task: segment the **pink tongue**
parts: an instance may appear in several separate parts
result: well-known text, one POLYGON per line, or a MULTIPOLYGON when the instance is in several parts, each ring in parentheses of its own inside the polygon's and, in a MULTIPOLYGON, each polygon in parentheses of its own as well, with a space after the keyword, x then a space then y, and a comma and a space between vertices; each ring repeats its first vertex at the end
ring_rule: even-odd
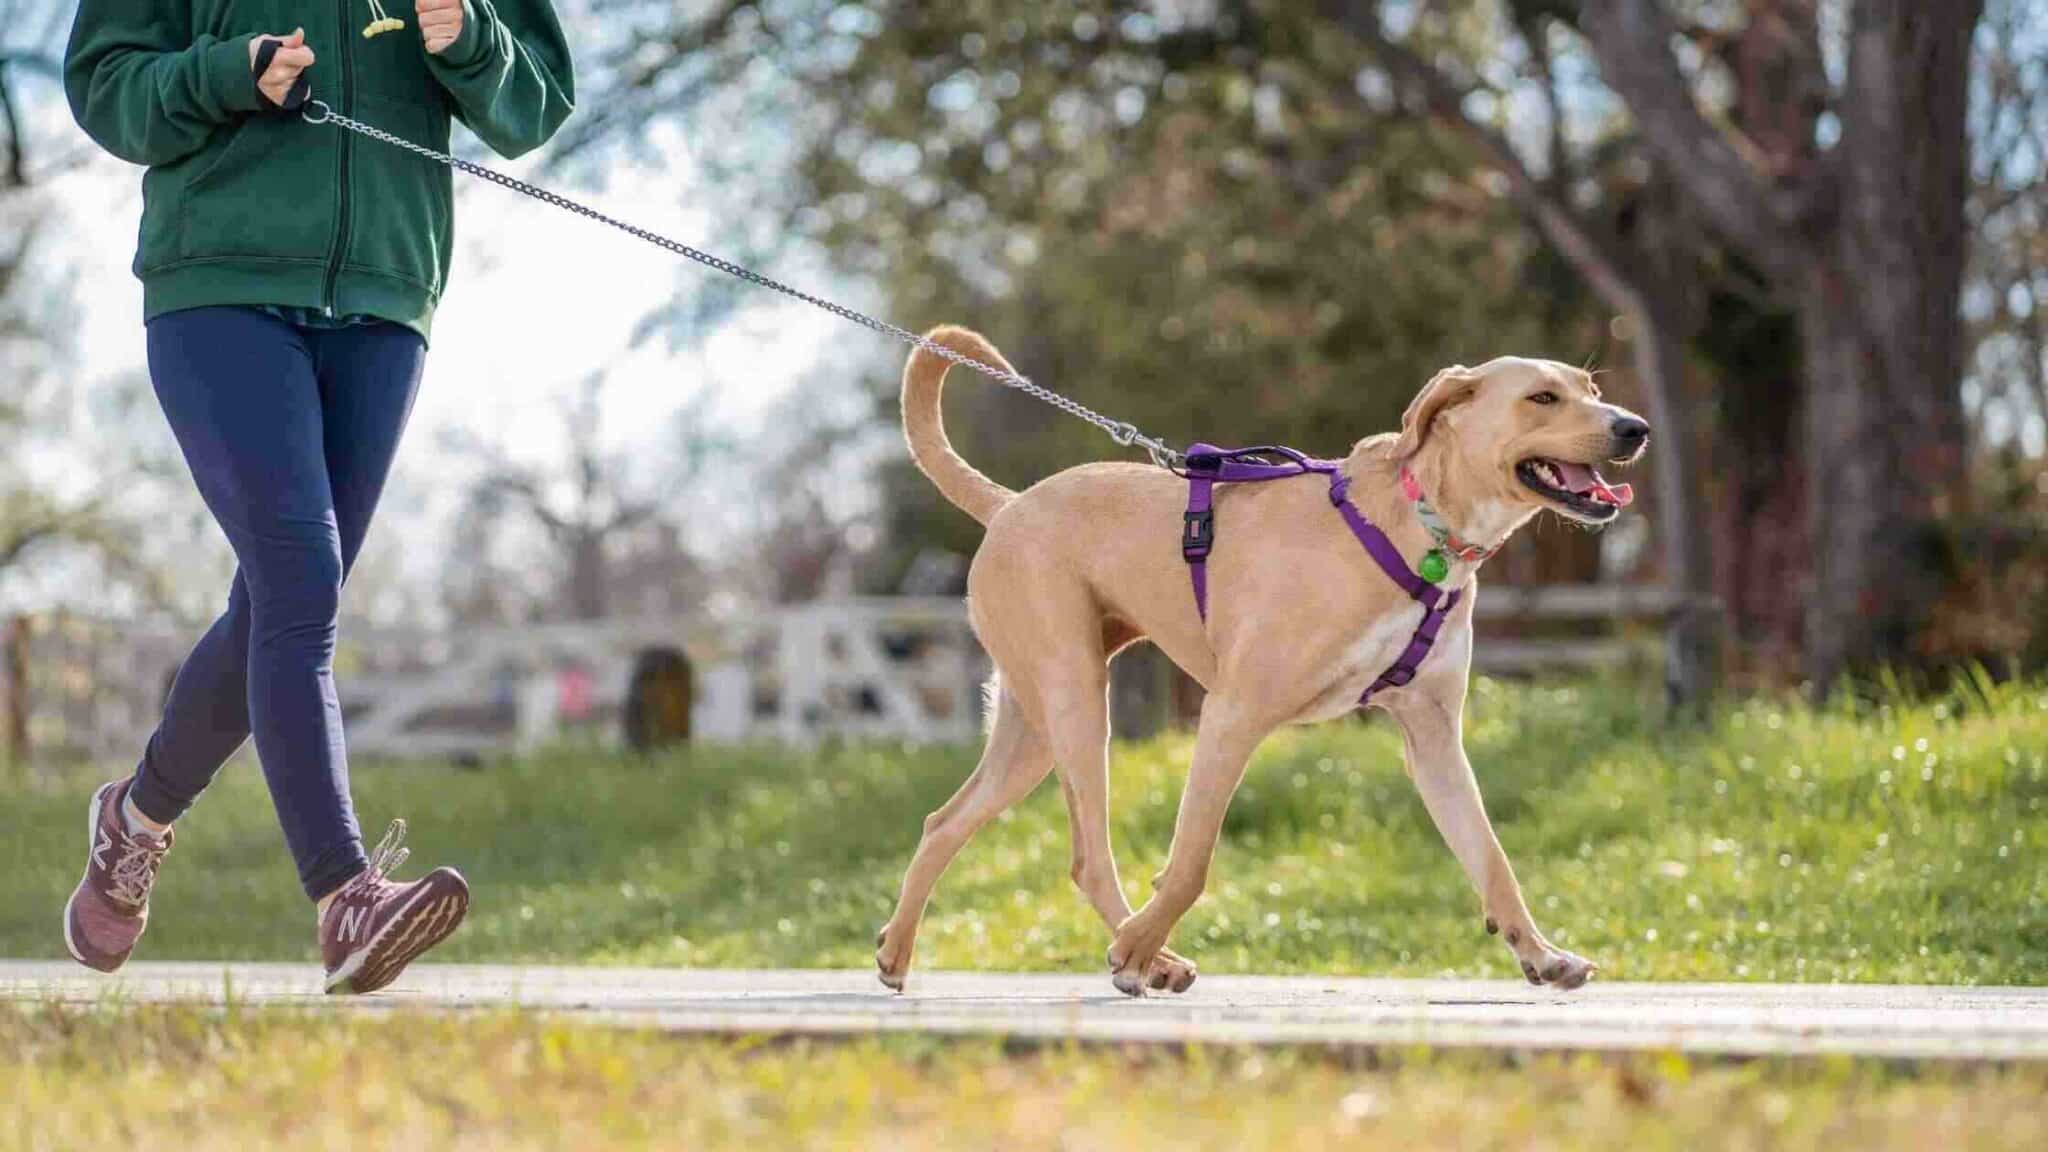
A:
POLYGON ((1612 486, 1608 485, 1596 470, 1586 465, 1559 461, 1555 464, 1567 488, 1578 494, 1589 495, 1600 501, 1620 507, 1628 506, 1633 500, 1632 486, 1626 483, 1612 486))

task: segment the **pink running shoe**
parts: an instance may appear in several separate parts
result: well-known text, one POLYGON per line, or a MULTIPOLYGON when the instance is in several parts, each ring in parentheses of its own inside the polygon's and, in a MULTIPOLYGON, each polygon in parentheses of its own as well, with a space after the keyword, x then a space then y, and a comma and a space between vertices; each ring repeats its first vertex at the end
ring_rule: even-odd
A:
POLYGON ((95 792, 88 816, 88 860, 83 878, 65 905, 64 935, 68 952, 81 964, 102 972, 114 972, 124 964, 147 926, 148 902, 162 860, 172 845, 176 833, 168 828, 162 839, 129 833, 120 809, 132 783, 128 780, 106 783, 95 792))
POLYGON ((319 934, 328 994, 364 994, 386 987, 415 959, 450 936, 463 921, 469 902, 469 889, 463 877, 453 869, 439 868, 414 883, 394 883, 387 878, 406 860, 410 850, 401 846, 407 830, 404 820, 396 820, 371 856, 369 867, 340 890, 320 917, 319 934))

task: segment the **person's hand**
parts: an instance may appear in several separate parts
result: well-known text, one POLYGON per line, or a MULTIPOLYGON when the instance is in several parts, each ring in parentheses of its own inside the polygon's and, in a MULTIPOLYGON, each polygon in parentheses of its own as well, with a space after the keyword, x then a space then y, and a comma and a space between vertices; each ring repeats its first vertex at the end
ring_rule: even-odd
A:
POLYGON ((464 27, 464 0, 417 0, 416 16, 426 53, 438 56, 456 41, 464 27))
POLYGON ((265 97, 274 104, 282 107, 301 74, 315 63, 315 54, 306 44, 302 27, 287 36, 270 36, 253 38, 249 43, 250 65, 253 72, 259 51, 264 40, 278 40, 281 44, 263 74, 257 78, 257 85, 265 97))

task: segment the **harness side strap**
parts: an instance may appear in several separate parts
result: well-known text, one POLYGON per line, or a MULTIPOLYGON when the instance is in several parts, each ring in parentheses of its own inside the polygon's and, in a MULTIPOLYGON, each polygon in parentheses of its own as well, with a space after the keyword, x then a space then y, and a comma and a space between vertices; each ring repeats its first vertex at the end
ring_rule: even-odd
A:
POLYGON ((1359 706, 1367 706, 1379 691, 1406 686, 1414 679, 1433 646, 1442 625, 1460 598, 1459 591, 1447 591, 1425 580, 1409 568, 1399 550, 1383 532, 1363 516, 1348 498, 1348 479, 1340 473, 1333 475, 1329 497, 1352 531, 1383 572, 1426 610, 1411 640, 1393 664, 1372 683, 1360 697, 1359 706))
POLYGON ((1348 479, 1340 472, 1333 474, 1330 490, 1330 500, 1365 549, 1387 576, 1427 610, 1434 614, 1447 596, 1444 590, 1422 578, 1411 570, 1399 550, 1378 527, 1365 518, 1348 498, 1348 479))
POLYGON ((1198 443, 1188 449, 1185 459, 1185 468, 1190 487, 1182 541, 1183 558, 1188 565, 1198 611, 1205 622, 1207 609, 1207 582, 1206 561, 1214 546, 1215 536, 1213 505, 1213 488, 1223 468, 1223 457, 1214 446, 1198 443))

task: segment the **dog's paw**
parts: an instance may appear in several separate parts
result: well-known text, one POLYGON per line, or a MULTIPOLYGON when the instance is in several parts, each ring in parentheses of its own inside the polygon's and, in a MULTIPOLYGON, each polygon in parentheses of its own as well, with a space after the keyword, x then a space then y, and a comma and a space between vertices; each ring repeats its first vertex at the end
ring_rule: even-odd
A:
POLYGON ((1524 976, 1533 985, 1548 986, 1565 991, 1575 990, 1585 985, 1597 971, 1597 965, 1585 958, 1564 950, 1544 945, 1541 953, 1520 960, 1524 976))
POLYGON ((1194 979, 1193 966, 1164 948, 1164 934, 1149 928, 1141 912, 1126 920, 1117 932, 1106 957, 1115 987, 1127 996, 1143 997, 1148 987, 1161 987, 1177 991, 1184 990, 1194 979), (1155 984, 1162 961, 1184 965, 1185 972, 1169 971, 1163 984, 1155 984), (1172 988, 1176 978, 1184 979, 1179 988, 1172 988))
POLYGON ((895 930, 891 924, 877 932, 875 958, 880 982, 893 991, 902 992, 905 986, 910 965, 913 940, 911 933, 895 930))
POLYGON ((1198 973, 1197 964, 1163 947, 1148 965, 1146 987, 1150 990, 1177 993, 1185 992, 1196 980, 1198 973))

